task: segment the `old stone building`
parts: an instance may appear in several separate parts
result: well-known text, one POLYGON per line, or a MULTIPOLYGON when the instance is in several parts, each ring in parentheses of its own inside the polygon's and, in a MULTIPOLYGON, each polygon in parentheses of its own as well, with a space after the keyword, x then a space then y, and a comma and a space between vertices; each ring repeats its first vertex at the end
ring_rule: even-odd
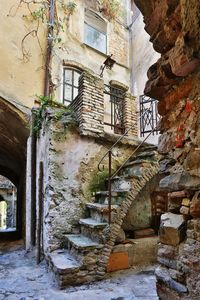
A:
MULTIPOLYGON (((8 178, 17 187, 17 215, 15 236, 24 238, 26 250, 36 248, 38 263, 44 256, 55 275, 60 287, 88 282, 103 278, 106 272, 135 265, 143 258, 137 256, 137 247, 132 243, 123 244, 124 240, 147 235, 153 236, 158 229, 161 215, 160 242, 158 250, 157 288, 160 299, 197 299, 200 293, 198 289, 198 242, 199 193, 198 154, 199 44, 199 2, 194 0, 130 1, 85 0, 65 1, 25 1, 1 0, 1 12, 0 103, 0 174, 8 178), (158 148, 138 139, 139 126, 143 140, 149 134, 160 131, 158 148), (158 100, 158 110, 161 118, 158 128, 157 103, 150 99, 158 100), (146 72, 148 77, 144 97, 143 90, 147 79, 146 72), (145 32, 142 18, 144 14, 145 32)), ((156 236, 142 248, 143 257, 154 262, 157 242, 156 236)), ((155 136, 149 141, 157 143, 155 136)))

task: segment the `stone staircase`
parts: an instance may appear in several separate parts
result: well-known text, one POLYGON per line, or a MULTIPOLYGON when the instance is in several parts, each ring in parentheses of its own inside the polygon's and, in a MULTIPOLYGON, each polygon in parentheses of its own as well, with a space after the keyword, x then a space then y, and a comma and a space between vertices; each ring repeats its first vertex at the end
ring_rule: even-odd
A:
MULTIPOLYGON (((135 157, 131 158, 123 167, 117 176, 112 179, 112 194, 111 217, 111 226, 108 225, 108 190, 95 192, 95 201, 86 204, 86 210, 88 217, 79 220, 80 234, 68 234, 64 236, 63 250, 62 248, 48 254, 47 260, 56 277, 58 283, 61 288, 71 285, 76 285, 104 278, 109 257, 125 217, 132 203, 147 182, 156 175, 158 171, 158 167, 156 147, 152 146, 146 146, 141 148, 139 154, 135 157)), ((107 186, 107 182, 105 182, 105 187, 107 186)))

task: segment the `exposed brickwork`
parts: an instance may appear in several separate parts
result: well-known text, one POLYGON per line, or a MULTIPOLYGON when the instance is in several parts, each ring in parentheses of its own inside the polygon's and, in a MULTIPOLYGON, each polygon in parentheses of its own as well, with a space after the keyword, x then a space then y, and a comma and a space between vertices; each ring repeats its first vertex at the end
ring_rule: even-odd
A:
POLYGON ((104 95, 103 91, 104 89, 104 85, 103 80, 85 71, 82 74, 79 80, 79 96, 72 102, 71 106, 77 114, 79 123, 79 129, 81 134, 94 133, 99 134, 103 134, 104 110, 104 95))
POLYGON ((135 136, 139 135, 138 134, 137 129, 137 119, 136 106, 137 108, 136 101, 136 97, 132 96, 130 93, 126 93, 125 96, 125 98, 123 104, 123 122, 125 129, 126 130, 132 127, 132 128, 133 129, 129 130, 128 135, 135 136))

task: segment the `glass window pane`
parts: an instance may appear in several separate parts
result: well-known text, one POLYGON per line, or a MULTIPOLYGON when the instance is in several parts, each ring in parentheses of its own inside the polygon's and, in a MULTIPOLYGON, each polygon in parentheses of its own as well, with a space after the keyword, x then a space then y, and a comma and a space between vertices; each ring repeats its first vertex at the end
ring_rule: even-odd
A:
POLYGON ((66 100, 71 101, 72 99, 72 87, 68 85, 65 85, 64 90, 64 100, 66 100))
POLYGON ((80 73, 79 73, 75 71, 74 72, 74 86, 78 87, 79 83, 79 81, 80 73))
POLYGON ((106 46, 107 42, 107 38, 105 34, 97 30, 89 25, 85 23, 85 43, 94 48, 104 53, 106 53, 107 48, 106 46))
POLYGON ((72 84, 72 70, 66 69, 64 73, 64 79, 65 83, 72 84))
POLYGON ((74 88, 73 99, 75 99, 77 97, 78 93, 78 88, 74 88))

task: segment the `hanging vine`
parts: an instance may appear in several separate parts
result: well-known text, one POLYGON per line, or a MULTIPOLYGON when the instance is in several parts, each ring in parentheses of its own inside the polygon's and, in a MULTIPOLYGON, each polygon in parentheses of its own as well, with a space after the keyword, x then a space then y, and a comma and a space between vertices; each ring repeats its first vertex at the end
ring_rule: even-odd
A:
MULTIPOLYGON (((30 60, 31 54, 30 50, 26 46, 26 40, 30 37, 36 38, 40 50, 43 57, 45 56, 44 52, 45 52, 42 46, 39 35, 39 30, 41 27, 45 28, 44 25, 48 30, 49 22, 49 14, 50 0, 18 0, 18 2, 9 9, 8 17, 15 17, 20 10, 24 11, 24 7, 27 10, 27 14, 23 14, 22 18, 23 18, 24 22, 31 24, 31 27, 33 24, 33 28, 27 32, 21 41, 22 61, 27 62, 30 60)), ((68 27, 70 17, 74 12, 76 8, 76 3, 72 1, 68 1, 66 4, 64 0, 55 0, 55 6, 54 8, 55 12, 53 28, 53 32, 52 36, 47 36, 53 40, 54 45, 63 42, 59 33, 64 32, 65 26, 68 27)))

